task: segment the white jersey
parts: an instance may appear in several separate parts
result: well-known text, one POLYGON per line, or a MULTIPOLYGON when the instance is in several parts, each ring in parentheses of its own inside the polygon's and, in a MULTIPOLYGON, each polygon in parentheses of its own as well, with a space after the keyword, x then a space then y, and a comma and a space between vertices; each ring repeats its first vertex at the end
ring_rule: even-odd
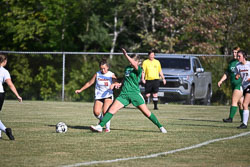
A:
POLYGON ((3 93, 4 92, 3 83, 7 80, 5 79, 10 79, 11 78, 9 73, 8 70, 7 71, 4 67, 0 67, 0 93, 3 93))
POLYGON ((110 87, 112 83, 112 76, 115 74, 110 71, 109 70, 106 74, 102 74, 99 70, 96 74, 96 78, 95 93, 95 99, 102 99, 110 97, 114 98, 113 97, 113 92, 110 88, 110 87))
POLYGON ((242 86, 244 90, 250 85, 250 82, 248 80, 250 77, 250 61, 247 61, 246 64, 243 64, 239 62, 240 63, 237 63, 235 70, 236 70, 236 74, 240 74, 242 81, 242 86))

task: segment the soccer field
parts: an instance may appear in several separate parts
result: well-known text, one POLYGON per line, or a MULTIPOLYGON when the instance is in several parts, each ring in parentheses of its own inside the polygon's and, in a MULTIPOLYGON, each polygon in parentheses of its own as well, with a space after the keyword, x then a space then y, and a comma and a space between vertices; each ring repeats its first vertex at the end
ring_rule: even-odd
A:
POLYGON ((32 101, 25 101, 21 103, 6 100, 1 113, 0 117, 2 121, 7 127, 11 127, 16 140, 11 142, 6 135, 2 132, 2 140, 0 140, 0 167, 6 167, 63 166, 95 166, 108 167, 112 166, 127 167, 141 166, 146 167, 173 166, 183 167, 204 166, 250 166, 250 128, 242 130, 235 128, 240 125, 240 117, 238 112, 236 115, 233 123, 223 123, 221 118, 226 118, 229 113, 229 106, 211 106, 167 105, 159 104, 159 110, 156 111, 152 110, 153 105, 148 105, 149 109, 156 115, 159 120, 167 130, 167 134, 160 133, 159 129, 138 110, 132 106, 120 110, 111 120, 111 133, 94 133, 89 130, 89 126, 97 124, 97 119, 93 116, 92 109, 93 103, 69 102, 54 102, 32 101), (65 122, 68 126, 68 131, 65 133, 56 133, 55 126, 60 121, 65 122))

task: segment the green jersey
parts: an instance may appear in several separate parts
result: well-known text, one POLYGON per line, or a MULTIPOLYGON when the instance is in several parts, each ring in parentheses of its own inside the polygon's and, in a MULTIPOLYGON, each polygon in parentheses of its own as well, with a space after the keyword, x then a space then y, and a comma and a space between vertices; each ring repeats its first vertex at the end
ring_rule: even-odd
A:
POLYGON ((236 73, 235 69, 236 65, 239 61, 234 59, 230 61, 228 67, 227 71, 227 75, 228 75, 230 76, 231 86, 234 87, 238 85, 241 85, 241 78, 237 80, 236 81, 235 75, 236 77, 236 73))
POLYGON ((135 70, 133 67, 129 66, 125 68, 125 74, 124 81, 122 89, 121 94, 127 94, 138 93, 140 92, 139 83, 139 82, 141 78, 142 73, 142 69, 139 65, 138 68, 138 70, 135 70))

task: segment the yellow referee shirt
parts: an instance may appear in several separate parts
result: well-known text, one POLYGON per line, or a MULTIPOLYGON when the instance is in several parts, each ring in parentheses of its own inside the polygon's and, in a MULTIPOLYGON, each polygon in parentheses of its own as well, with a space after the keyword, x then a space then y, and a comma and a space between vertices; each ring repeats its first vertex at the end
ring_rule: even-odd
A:
POLYGON ((161 65, 159 61, 155 59, 152 60, 152 61, 148 59, 144 61, 142 66, 145 74, 145 80, 151 80, 160 79, 159 74, 161 70, 161 65))

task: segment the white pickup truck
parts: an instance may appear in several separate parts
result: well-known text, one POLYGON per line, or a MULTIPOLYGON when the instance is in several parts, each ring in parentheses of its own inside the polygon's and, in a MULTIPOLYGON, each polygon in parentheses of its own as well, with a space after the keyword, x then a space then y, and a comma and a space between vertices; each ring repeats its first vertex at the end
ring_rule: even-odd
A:
MULTIPOLYGON (((194 105, 196 101, 200 101, 206 105, 210 105, 211 101, 212 91, 212 83, 211 72, 204 72, 204 69, 201 64, 198 58, 194 56, 184 55, 175 55, 159 54, 154 57, 161 62, 162 69, 163 73, 166 80, 166 85, 163 85, 163 82, 161 81, 159 89, 158 96, 161 102, 174 101, 184 101, 188 104, 194 105)), ((145 88, 141 85, 141 91, 144 92, 145 88)))

